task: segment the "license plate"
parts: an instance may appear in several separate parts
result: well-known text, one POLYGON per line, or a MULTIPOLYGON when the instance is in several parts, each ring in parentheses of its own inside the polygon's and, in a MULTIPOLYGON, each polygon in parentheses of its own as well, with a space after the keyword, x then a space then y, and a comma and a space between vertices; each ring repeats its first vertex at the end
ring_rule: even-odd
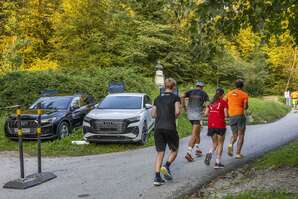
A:
MULTIPOLYGON (((23 128, 22 131, 24 133, 30 133, 30 131, 31 133, 30 128, 23 128)), ((18 129, 16 127, 15 130, 16 134, 18 131, 18 129)))

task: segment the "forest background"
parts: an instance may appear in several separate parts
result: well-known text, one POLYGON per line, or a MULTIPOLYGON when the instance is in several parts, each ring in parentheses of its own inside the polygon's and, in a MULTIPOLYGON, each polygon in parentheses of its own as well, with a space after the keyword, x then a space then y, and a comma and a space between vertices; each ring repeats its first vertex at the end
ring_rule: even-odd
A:
POLYGON ((214 86, 230 87, 235 79, 241 78, 246 81, 246 89, 252 96, 269 95, 280 95, 287 89, 293 90, 298 89, 297 28, 298 5, 297 0, 112 0, 1 0, 0 8, 0 106, 5 106, 17 103, 28 104, 39 95, 42 90, 50 88, 58 89, 69 92, 77 91, 91 93, 97 98, 103 97, 107 91, 107 85, 110 80, 125 81, 128 89, 133 91, 152 92, 153 83, 152 78, 155 72, 155 66, 159 60, 163 66, 166 76, 176 78, 180 84, 188 85, 198 79, 214 86))

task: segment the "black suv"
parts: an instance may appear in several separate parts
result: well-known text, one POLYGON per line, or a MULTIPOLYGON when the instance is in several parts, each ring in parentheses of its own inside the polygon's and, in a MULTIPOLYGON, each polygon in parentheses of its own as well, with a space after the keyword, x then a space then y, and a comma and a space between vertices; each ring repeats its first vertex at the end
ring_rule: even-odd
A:
MULTIPOLYGON (((41 121, 42 130, 41 139, 47 139, 62 138, 70 134, 74 128, 79 127, 82 125, 84 117, 90 110, 94 108, 94 102, 93 97, 84 94, 68 95, 64 95, 56 94, 54 95, 44 95, 40 98, 27 110, 22 112, 21 116, 21 124, 23 131, 24 139, 28 139, 28 140, 37 138, 36 133, 38 115, 37 114, 37 110, 38 108, 42 110, 41 121)), ((12 139, 17 139, 17 126, 16 115, 12 115, 5 121, 5 135, 12 139)))

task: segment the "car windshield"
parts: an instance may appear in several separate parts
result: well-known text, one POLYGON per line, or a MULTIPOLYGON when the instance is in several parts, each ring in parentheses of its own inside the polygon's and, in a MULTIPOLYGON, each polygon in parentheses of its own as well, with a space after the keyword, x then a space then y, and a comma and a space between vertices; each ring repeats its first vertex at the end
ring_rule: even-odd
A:
POLYGON ((36 108, 45 109, 53 109, 64 110, 68 109, 69 105, 73 98, 74 97, 68 96, 56 96, 54 97, 43 97, 37 100, 30 108, 31 109, 38 109, 36 108))
POLYGON ((107 96, 99 105, 97 108, 102 109, 141 109, 142 103, 142 97, 138 96, 107 96))

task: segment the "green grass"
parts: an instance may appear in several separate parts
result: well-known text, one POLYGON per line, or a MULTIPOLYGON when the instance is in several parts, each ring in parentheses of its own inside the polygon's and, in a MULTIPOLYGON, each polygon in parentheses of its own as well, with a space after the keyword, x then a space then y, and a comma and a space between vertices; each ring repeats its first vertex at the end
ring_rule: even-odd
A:
POLYGON ((298 165, 298 140, 297 140, 293 142, 276 150, 273 151, 266 154, 261 158, 256 161, 255 162, 252 166, 258 169, 263 169, 271 167, 272 168, 291 167, 297 167, 298 165))
POLYGON ((246 192, 242 192, 236 195, 229 195, 224 198, 227 199, 296 199, 298 198, 298 194, 293 193, 281 192, 272 192, 254 191, 244 191, 246 192))
MULTIPOLYGON (((71 141, 76 140, 82 140, 83 135, 82 130, 76 130, 74 133, 64 139, 51 141, 43 141, 42 146, 42 151, 43 155, 48 156, 77 156, 98 154, 125 151, 145 147, 141 145, 135 144, 96 144, 92 143, 88 145, 75 145, 71 144, 71 141)), ((0 151, 18 151, 18 145, 17 141, 8 140, 4 135, 3 129, 0 133, 0 151)), ((184 114, 179 118, 178 125, 178 130, 180 137, 184 137, 190 134, 191 130, 191 126, 189 122, 186 118, 184 114)), ((36 141, 24 141, 24 150, 26 154, 32 155, 36 155, 36 141)), ((145 146, 146 147, 154 145, 154 141, 153 137, 151 133, 145 146)), ((0 129, 4 128, 3 125, 6 117, 0 117, 0 129)))
POLYGON ((287 106, 281 103, 272 101, 267 101, 260 98, 250 98, 249 101, 249 110, 247 110, 251 113, 253 120, 254 121, 250 123, 255 124, 272 122, 286 115, 290 110, 287 106))
MULTIPOLYGON (((295 141, 287 145, 266 154, 261 158, 255 161, 249 168, 254 168, 260 170, 260 169, 264 169, 271 168, 276 169, 284 167, 297 167, 298 165, 298 140, 295 141)), ((248 190, 250 191, 243 191, 236 195, 230 195, 224 198, 227 199, 293 199, 297 199, 298 198, 298 194, 296 193, 280 192, 281 191, 275 192, 269 192, 271 191, 266 192, 253 190, 248 190)))

